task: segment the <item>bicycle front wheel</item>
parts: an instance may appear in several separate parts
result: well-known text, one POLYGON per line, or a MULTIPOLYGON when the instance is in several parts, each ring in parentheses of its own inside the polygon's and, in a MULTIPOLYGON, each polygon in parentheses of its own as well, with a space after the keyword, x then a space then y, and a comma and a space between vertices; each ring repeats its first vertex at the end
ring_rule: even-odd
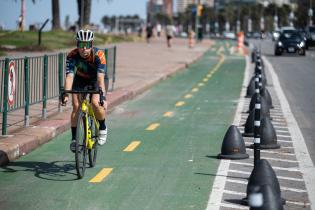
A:
POLYGON ((76 138, 76 146, 75 157, 76 165, 77 175, 79 179, 83 178, 85 172, 86 166, 87 155, 86 140, 86 136, 87 131, 86 124, 86 114, 81 111, 80 110, 77 121, 76 138))
POLYGON ((91 123, 90 124, 92 139, 94 142, 92 149, 89 149, 88 151, 89 159, 89 163, 90 167, 94 167, 96 163, 97 153, 97 143, 99 135, 98 133, 99 133, 94 121, 90 116, 90 119, 89 119, 91 123))

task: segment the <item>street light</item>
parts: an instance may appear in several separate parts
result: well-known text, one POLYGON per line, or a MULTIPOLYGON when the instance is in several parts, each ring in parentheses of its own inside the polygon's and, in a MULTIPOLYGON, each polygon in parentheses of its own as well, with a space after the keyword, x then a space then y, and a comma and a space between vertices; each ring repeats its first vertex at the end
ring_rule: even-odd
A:
POLYGON ((312 0, 310 0, 310 7, 308 13, 310 20, 309 21, 309 25, 312 26, 313 24, 312 18, 313 16, 312 2, 312 0))

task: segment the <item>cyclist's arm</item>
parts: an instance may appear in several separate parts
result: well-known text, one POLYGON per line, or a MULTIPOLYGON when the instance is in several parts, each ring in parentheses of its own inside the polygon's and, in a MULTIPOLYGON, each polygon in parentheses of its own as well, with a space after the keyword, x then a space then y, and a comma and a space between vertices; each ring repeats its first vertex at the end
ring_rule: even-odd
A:
POLYGON ((105 80, 106 68, 106 60, 104 52, 102 50, 98 50, 96 53, 95 64, 96 62, 97 72, 97 81, 99 86, 102 90, 104 94, 104 97, 106 94, 105 85, 104 78, 105 80))
POLYGON ((74 74, 75 64, 75 60, 71 58, 67 58, 66 63, 66 75, 64 89, 66 90, 70 90, 72 89, 74 74))

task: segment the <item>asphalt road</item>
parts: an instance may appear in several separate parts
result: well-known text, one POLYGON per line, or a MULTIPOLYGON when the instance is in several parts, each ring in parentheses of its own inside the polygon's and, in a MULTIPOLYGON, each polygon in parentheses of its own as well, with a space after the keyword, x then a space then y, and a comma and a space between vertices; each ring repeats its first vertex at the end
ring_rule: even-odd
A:
POLYGON ((290 104, 291 109, 300 127, 313 163, 315 163, 315 138, 314 140, 315 132, 315 93, 313 92, 315 88, 315 48, 310 48, 310 50, 306 52, 306 56, 301 56, 293 54, 285 54, 281 56, 274 56, 274 43, 270 40, 265 40, 261 42, 257 40, 252 41, 257 47, 261 46, 262 52, 271 63, 278 75, 281 86, 290 104))

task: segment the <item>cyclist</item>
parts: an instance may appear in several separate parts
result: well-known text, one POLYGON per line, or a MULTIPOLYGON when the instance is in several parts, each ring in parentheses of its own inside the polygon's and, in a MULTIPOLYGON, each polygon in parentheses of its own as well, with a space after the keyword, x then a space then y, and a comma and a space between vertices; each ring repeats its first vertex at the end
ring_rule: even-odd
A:
MULTIPOLYGON (((92 97, 92 104, 96 119, 100 122, 99 138, 98 143, 102 145, 106 143, 107 135, 107 128, 105 124, 105 117, 107 106, 105 94, 105 87, 104 80, 106 72, 106 59, 103 51, 93 46, 94 34, 91 30, 79 30, 76 35, 77 47, 68 54, 66 62, 66 69, 65 90, 73 90, 82 91, 86 87, 93 87, 94 89, 101 88, 104 94, 100 99, 96 93, 92 97), (99 105, 99 101, 104 100, 104 106, 99 105)), ((72 94, 72 102, 73 110, 71 116, 71 124, 72 140, 70 146, 70 150, 74 152, 75 150, 76 125, 80 103, 78 94, 72 94)), ((65 94, 62 98, 62 105, 66 105, 69 99, 69 95, 65 94)))

